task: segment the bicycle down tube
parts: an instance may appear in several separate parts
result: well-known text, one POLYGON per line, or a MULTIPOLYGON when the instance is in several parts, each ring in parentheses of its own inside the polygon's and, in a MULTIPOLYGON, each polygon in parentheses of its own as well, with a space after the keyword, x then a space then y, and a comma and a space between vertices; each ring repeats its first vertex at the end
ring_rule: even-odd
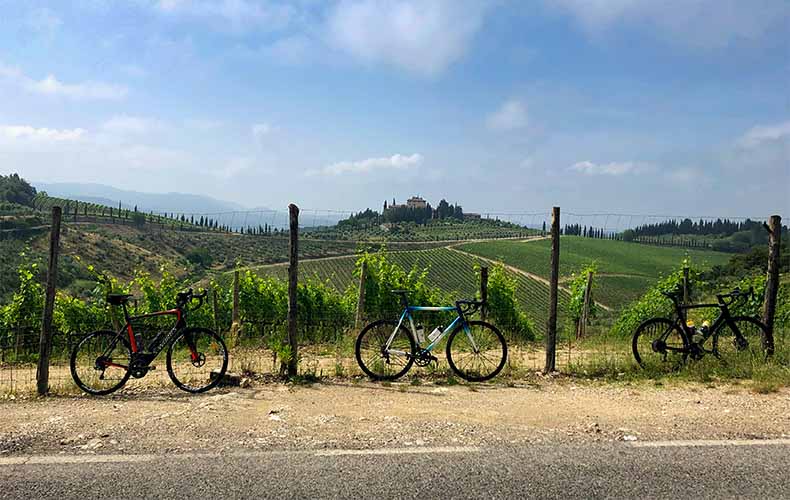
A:
MULTIPOLYGON (((390 346, 397 332, 403 324, 404 319, 408 318, 411 329, 410 332, 414 336, 416 331, 411 313, 412 311, 419 312, 445 312, 454 311, 458 312, 457 306, 407 306, 404 310, 395 328, 385 344, 385 352, 403 355, 408 355, 408 353, 398 350, 391 350, 390 346)), ((449 324, 435 340, 431 341, 429 345, 424 348, 424 351, 430 352, 436 344, 444 338, 449 331, 450 333, 459 321, 464 321, 464 330, 468 337, 473 348, 477 351, 477 346, 465 321, 459 313, 454 320, 449 324)))

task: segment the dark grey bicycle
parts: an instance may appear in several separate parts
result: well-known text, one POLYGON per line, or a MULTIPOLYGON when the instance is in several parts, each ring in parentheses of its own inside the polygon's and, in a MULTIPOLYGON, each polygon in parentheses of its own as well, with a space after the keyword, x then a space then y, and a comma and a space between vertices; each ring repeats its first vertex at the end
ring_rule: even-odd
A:
POLYGON ((676 367, 684 363, 690 357, 695 360, 700 360, 709 353, 725 363, 734 363, 743 358, 756 359, 765 359, 764 343, 768 328, 757 319, 747 316, 731 316, 730 306, 739 301, 744 301, 753 296, 753 289, 744 292, 736 288, 731 293, 717 295, 717 304, 681 304, 682 292, 662 293, 673 302, 675 313, 673 318, 654 318, 646 321, 639 326, 633 336, 632 348, 635 359, 644 368, 657 368, 676 367), (720 308, 720 313, 711 325, 697 328, 686 322, 686 310, 712 307, 720 308), (710 338, 710 349, 706 346, 710 338))

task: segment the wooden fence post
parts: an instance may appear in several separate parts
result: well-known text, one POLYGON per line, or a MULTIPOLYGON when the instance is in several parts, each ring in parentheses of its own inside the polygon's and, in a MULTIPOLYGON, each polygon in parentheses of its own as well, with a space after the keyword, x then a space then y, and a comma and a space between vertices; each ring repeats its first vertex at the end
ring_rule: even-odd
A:
POLYGON ((586 330, 589 320, 589 314, 591 302, 591 292, 593 277, 593 272, 588 270, 587 281, 583 301, 583 305, 577 330, 577 339, 586 336, 586 330))
POLYGON ((689 293, 689 288, 690 282, 689 276, 690 270, 688 266, 683 266, 683 284, 682 282, 683 289, 683 304, 689 304, 690 300, 689 293))
MULTIPOLYGON (((241 334, 242 327, 240 319, 239 288, 240 272, 238 269, 234 271, 232 304, 232 321, 229 333, 225 340, 230 349, 234 348, 241 334)), ((217 308, 216 299, 216 295, 214 296, 215 318, 217 308)))
POLYGON ((239 269, 234 271, 233 290, 232 317, 232 323, 236 324, 239 323, 240 314, 239 307, 239 285, 240 273, 239 269))
POLYGON ((552 212, 551 239, 552 243, 550 287, 550 294, 549 315, 547 327, 546 344, 546 361, 544 369, 544 373, 549 373, 555 371, 556 363, 557 318, 558 286, 559 276, 560 238, 559 234, 560 220, 560 207, 553 207, 552 212))
POLYGON ((363 326, 365 306, 366 281, 367 279, 367 261, 363 260, 361 264, 357 306, 355 320, 355 329, 360 330, 363 326))
POLYGON ((289 225, 290 231, 288 279, 289 280, 288 287, 289 303, 288 310, 288 338, 291 354, 287 367, 287 372, 289 377, 294 377, 298 375, 297 300, 298 270, 298 222, 299 208, 294 204, 289 204, 289 225))
POLYGON ((57 277, 57 268, 59 248, 59 242, 62 212, 60 206, 53 206, 52 211, 52 223, 50 239, 49 259, 47 275, 46 289, 39 349, 39 355, 37 371, 37 390, 39 395, 47 394, 49 387, 49 359, 51 351, 52 337, 52 324, 57 277))
POLYGON ((488 306, 487 302, 488 298, 488 266, 482 266, 480 272, 480 299, 483 303, 480 312, 482 321, 486 321, 487 315, 488 306))
POLYGON ((782 228, 780 215, 772 215, 767 226, 769 233, 769 248, 767 278, 765 289, 763 321, 767 327, 767 331, 763 343, 767 355, 773 355, 774 351, 774 339, 773 335, 774 321, 779 282, 780 249, 782 228))
POLYGON ((218 296, 216 288, 212 288, 212 296, 213 314, 213 318, 214 328, 215 332, 220 333, 219 319, 218 296))

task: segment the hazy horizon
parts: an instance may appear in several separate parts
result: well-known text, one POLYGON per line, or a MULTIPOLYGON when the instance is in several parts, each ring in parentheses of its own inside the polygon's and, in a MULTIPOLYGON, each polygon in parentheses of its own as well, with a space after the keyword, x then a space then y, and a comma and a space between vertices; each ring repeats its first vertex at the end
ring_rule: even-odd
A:
POLYGON ((34 183, 97 183, 132 192, 201 194, 249 208, 264 207, 283 210, 290 201, 311 209, 354 211, 380 207, 384 200, 420 195, 432 202, 444 198, 474 212, 531 212, 557 205, 568 211, 736 217, 790 213, 790 4, 781 0, 664 2, 637 0, 610 2, 558 1, 343 0, 324 2, 253 0, 93 0, 66 5, 58 2, 2 3, 0 70, 0 156, 3 174, 16 172, 34 183))

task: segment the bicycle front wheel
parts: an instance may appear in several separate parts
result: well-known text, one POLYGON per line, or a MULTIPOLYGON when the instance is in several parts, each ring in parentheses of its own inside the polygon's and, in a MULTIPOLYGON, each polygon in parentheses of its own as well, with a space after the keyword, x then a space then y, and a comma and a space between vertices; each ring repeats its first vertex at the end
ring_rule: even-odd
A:
POLYGON ((171 344, 167 353, 167 368, 170 378, 177 387, 187 392, 196 393, 205 392, 216 386, 224 376, 228 365, 228 353, 224 342, 215 331, 203 328, 189 328, 182 331, 171 344))
POLYGON ((362 371, 374 380, 394 380, 404 375, 411 367, 414 361, 415 353, 415 341, 407 328, 394 321, 382 320, 370 324, 363 329, 356 340, 355 349, 356 358, 362 371), (392 341, 388 343, 391 337, 392 341))
POLYGON ((464 325, 458 325, 450 335, 446 349, 447 360, 452 370, 465 380, 475 382, 486 381, 496 376, 503 368, 506 362, 507 354, 507 345, 503 336, 495 326, 481 321, 473 321, 464 325))
POLYGON ((108 331, 97 331, 88 335, 77 344, 72 352, 70 360, 70 368, 73 379, 79 388, 88 394, 97 395, 107 395, 121 388, 128 380, 130 376, 131 350, 127 340, 114 332, 108 331))
POLYGON ((685 335, 676 323, 666 318, 655 318, 642 323, 637 329, 632 338, 632 348, 635 359, 642 368, 663 371, 676 368, 682 365, 688 356, 687 343, 685 335))
POLYGON ((764 361, 766 355, 763 344, 763 340, 767 333, 767 327, 760 321, 751 317, 740 316, 724 322, 714 334, 713 347, 714 351, 723 362, 733 366, 744 363, 749 366, 743 366, 750 369, 752 361, 764 361))

